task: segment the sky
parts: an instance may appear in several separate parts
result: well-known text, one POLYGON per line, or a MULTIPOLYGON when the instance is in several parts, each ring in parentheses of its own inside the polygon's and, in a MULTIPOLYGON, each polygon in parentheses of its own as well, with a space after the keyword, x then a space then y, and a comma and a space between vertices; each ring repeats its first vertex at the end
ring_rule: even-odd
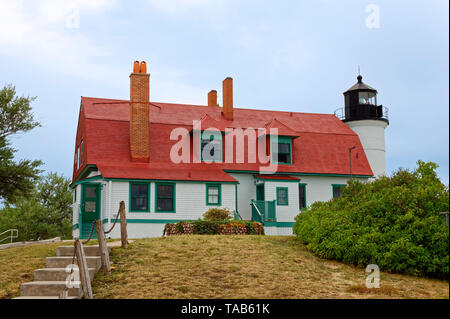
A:
POLYGON ((42 127, 11 138, 17 159, 39 159, 44 162, 43 169, 72 177, 76 130, 81 96, 122 99, 129 99, 129 76, 134 60, 146 60, 151 74, 150 99, 156 102, 169 102, 205 105, 208 91, 216 89, 221 102, 221 81, 229 76, 234 80, 234 107, 317 113, 331 113, 344 105, 343 92, 355 83, 359 65, 364 82, 378 90, 378 102, 389 108, 390 125, 386 130, 386 158, 388 175, 400 167, 414 169, 418 160, 437 162, 439 166, 438 173, 443 182, 449 184, 449 0, 395 1, 319 0, 315 1, 191 0, 67 0, 0 0, 0 87, 13 83, 19 95, 38 97, 31 106, 42 127))

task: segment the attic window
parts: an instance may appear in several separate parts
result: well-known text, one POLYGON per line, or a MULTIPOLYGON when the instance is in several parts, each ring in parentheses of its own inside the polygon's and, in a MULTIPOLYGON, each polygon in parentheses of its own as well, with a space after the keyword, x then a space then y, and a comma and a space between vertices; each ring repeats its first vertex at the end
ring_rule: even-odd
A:
POLYGON ((272 163, 279 164, 292 164, 292 138, 290 137, 279 136, 276 141, 272 141, 271 144, 271 150, 272 154, 271 159, 272 159, 272 163))
POLYGON ((204 131, 201 135, 201 152, 200 156, 202 161, 211 162, 222 162, 222 136, 220 132, 210 131, 204 131))
POLYGON ((82 139, 81 141, 80 148, 80 166, 84 165, 83 164, 83 147, 84 143, 82 139))

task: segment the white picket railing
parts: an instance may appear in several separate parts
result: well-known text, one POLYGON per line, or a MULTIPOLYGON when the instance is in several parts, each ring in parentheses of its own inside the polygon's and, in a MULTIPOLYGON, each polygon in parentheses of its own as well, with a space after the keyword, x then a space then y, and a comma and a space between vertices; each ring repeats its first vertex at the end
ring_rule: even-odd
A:
POLYGON ((1 233, 0 232, 0 237, 8 233, 11 233, 8 236, 2 239, 0 239, 0 243, 8 239, 10 239, 11 244, 13 241, 13 239, 18 238, 18 230, 16 229, 10 229, 1 233))

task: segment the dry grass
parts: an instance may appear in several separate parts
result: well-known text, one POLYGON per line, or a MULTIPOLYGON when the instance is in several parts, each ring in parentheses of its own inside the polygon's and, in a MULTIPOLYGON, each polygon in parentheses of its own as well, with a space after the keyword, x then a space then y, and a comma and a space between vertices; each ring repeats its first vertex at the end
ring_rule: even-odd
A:
POLYGON ((34 269, 45 268, 45 258, 49 256, 56 256, 56 246, 65 245, 60 242, 58 243, 53 243, 19 247, 0 250, 0 299, 13 298, 20 295, 20 283, 31 281, 33 280, 34 269))
POLYGON ((225 236, 185 235, 137 240, 126 250, 114 247, 111 257, 115 268, 111 276, 97 275, 94 287, 94 298, 445 298, 449 299, 449 285, 447 281, 435 280, 395 274, 381 273, 381 288, 367 289, 365 286, 366 270, 337 262, 319 259, 313 255, 293 237, 259 236, 225 236))

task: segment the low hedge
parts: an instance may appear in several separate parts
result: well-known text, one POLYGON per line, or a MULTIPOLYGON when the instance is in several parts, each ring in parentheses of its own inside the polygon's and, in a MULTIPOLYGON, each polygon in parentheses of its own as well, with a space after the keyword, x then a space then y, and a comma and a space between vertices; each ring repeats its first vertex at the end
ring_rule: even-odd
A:
POLYGON ((338 260, 364 267, 370 264, 377 264, 381 270, 448 279, 449 269, 449 230, 444 217, 439 213, 449 211, 449 192, 447 187, 441 183, 435 172, 437 165, 433 163, 426 163, 419 161, 415 172, 401 169, 394 173, 392 177, 381 177, 372 182, 366 183, 355 180, 348 181, 348 186, 344 188, 342 196, 327 202, 318 202, 298 215, 293 229, 298 239, 319 257, 338 260))
POLYGON ((213 235, 217 234, 228 235, 264 235, 264 227, 258 222, 236 220, 230 221, 217 221, 199 220, 201 219, 194 221, 181 221, 177 223, 172 223, 166 224, 163 232, 163 236, 187 234, 204 234, 213 235))

